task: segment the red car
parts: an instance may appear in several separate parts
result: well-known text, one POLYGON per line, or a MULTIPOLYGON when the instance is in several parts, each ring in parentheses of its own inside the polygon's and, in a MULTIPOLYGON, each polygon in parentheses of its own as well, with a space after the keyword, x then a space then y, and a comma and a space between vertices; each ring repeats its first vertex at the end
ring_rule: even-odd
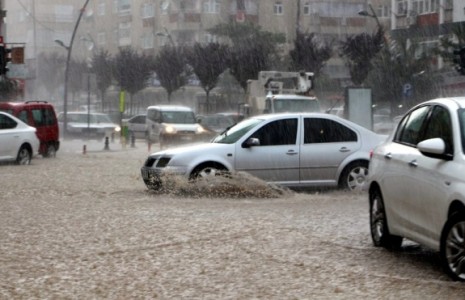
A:
POLYGON ((59 130, 56 113, 53 105, 45 101, 27 101, 25 102, 0 102, 0 111, 4 111, 18 118, 27 124, 37 129, 36 133, 38 138, 40 141, 39 154, 45 157, 55 157, 60 145, 59 138, 59 130))

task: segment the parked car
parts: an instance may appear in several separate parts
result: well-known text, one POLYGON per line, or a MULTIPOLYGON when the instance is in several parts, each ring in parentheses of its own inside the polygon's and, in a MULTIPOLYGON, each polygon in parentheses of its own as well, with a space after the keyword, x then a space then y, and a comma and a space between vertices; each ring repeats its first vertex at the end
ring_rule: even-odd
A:
POLYGON ((211 142, 157 152, 150 155, 141 169, 143 179, 149 189, 157 189, 161 187, 163 175, 173 173, 192 179, 204 176, 211 176, 221 172, 245 171, 268 182, 290 187, 331 186, 338 186, 352 190, 360 189, 364 185, 367 174, 370 150, 386 138, 356 124, 333 115, 321 113, 284 113, 257 116, 244 120, 218 136, 211 142))
POLYGON ((131 138, 133 134, 135 138, 142 138, 146 139, 148 135, 146 120, 146 114, 140 114, 132 117, 123 121, 123 123, 126 123, 128 128, 128 134, 129 138, 131 138))
POLYGON ((28 125, 14 116, 4 112, 0 112, 0 162, 14 162, 17 164, 23 165, 30 164, 32 157, 38 154, 40 142, 36 134, 36 128, 28 125))
MULTIPOLYGON (((121 129, 120 126, 112 122, 108 115, 103 113, 85 112, 67 112, 67 124, 66 137, 76 138, 103 139, 106 137, 110 137, 115 134, 119 133, 121 129)), ((60 131, 64 132, 64 114, 59 112, 58 119, 58 123, 60 127, 60 131)))
POLYGON ((37 137, 39 138, 40 142, 39 154, 45 157, 55 157, 60 146, 59 135, 59 128, 55 110, 53 105, 45 101, 27 101, 25 102, 0 102, 0 111, 4 111, 20 119, 27 124, 37 129, 37 137))
POLYGON ((439 252, 444 269, 453 279, 465 281, 465 178, 462 173, 465 168, 465 97, 437 99, 425 102, 414 107, 404 115, 392 136, 374 150, 369 167, 369 197, 371 234, 374 245, 394 249, 400 247, 404 238, 414 241, 439 252))
POLYGON ((211 138, 211 134, 204 127, 197 123, 193 110, 189 107, 177 105, 159 105, 155 106, 149 106, 147 109, 147 116, 146 120, 149 142, 157 142, 160 144, 160 148, 165 148, 169 146, 196 142, 205 141, 211 138))

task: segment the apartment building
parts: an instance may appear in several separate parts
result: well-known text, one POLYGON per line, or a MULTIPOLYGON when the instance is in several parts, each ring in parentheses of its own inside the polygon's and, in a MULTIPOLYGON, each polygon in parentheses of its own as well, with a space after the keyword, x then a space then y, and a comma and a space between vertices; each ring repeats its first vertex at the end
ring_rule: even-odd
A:
MULTIPOLYGON (((291 50, 297 30, 316 33, 326 40, 343 40, 349 35, 375 31, 378 26, 383 26, 388 34, 411 34, 426 26, 432 27, 463 20, 463 1, 457 0, 271 0, 91 0, 84 11, 73 42, 72 59, 85 59, 92 56, 93 51, 104 49, 115 55, 120 47, 130 47, 148 54, 155 54, 165 43, 183 44, 204 43, 219 41, 219 37, 210 35, 207 30, 218 24, 232 21, 239 22, 253 22, 268 31, 285 33, 286 41, 285 50, 291 50)), ((72 33, 85 1, 61 0, 18 0, 5 2, 5 8, 8 12, 6 31, 7 42, 21 42, 26 44, 26 66, 20 75, 32 82, 37 75, 40 53, 50 53, 65 54, 70 43, 72 33), (61 45, 53 41, 62 41, 61 45)), ((338 79, 342 85, 349 84, 348 75, 343 62, 340 58, 335 57, 328 63, 325 71, 330 77, 338 79)), ((425 49, 436 42, 440 32, 424 40, 425 49)))

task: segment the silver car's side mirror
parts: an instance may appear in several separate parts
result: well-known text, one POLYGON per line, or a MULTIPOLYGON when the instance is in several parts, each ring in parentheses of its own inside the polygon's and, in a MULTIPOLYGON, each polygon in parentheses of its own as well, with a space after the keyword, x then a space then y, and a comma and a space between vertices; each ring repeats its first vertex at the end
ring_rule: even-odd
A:
POLYGON ((260 146, 260 140, 257 138, 248 138, 242 145, 243 148, 249 148, 255 146, 260 146))

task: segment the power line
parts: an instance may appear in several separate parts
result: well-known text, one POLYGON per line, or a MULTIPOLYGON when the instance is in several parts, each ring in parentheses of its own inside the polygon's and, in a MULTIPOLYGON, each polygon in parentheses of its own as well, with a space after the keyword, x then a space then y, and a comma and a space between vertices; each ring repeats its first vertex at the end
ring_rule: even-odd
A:
POLYGON ((55 32, 55 29, 53 29, 47 26, 38 20, 37 19, 34 14, 30 12, 27 8, 21 1, 22 0, 17 0, 18 3, 26 13, 27 15, 31 17, 36 24, 38 24, 44 28, 50 31, 55 32))

